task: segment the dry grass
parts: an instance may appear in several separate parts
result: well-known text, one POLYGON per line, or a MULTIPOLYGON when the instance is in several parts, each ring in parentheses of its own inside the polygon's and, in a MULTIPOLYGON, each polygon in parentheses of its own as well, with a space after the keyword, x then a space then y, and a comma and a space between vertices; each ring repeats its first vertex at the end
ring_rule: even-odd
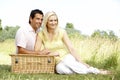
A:
POLYGON ((82 40, 75 38, 71 38, 72 41, 77 51, 80 55, 83 60, 86 61, 90 61, 88 62, 93 61, 95 63, 105 63, 106 59, 108 62, 108 59, 111 59, 111 63, 113 60, 113 62, 117 62, 115 63, 117 67, 117 68, 115 69, 120 70, 120 49, 119 44, 120 46, 120 42, 119 40, 117 41, 112 41, 108 39, 95 38, 95 39, 90 38, 86 39, 82 39, 82 40))
POLYGON ((15 53, 15 48, 14 39, 10 39, 6 40, 4 42, 0 42, 0 64, 9 64, 10 66, 11 62, 11 59, 9 55, 10 54, 15 53))
POLYGON ((9 54, 14 53, 15 53, 15 49, 14 40, 6 40, 5 42, 1 43, 0 44, 0 80, 119 80, 120 78, 120 72, 119 74, 120 68, 120 49, 119 44, 120 46, 120 41, 118 41, 114 42, 109 40, 103 39, 97 39, 99 38, 93 39, 78 39, 77 37, 75 38, 71 38, 72 41, 76 49, 77 50, 81 57, 84 61, 88 61, 88 63, 98 67, 100 68, 105 67, 108 69, 113 70, 114 70, 118 73, 117 74, 107 75, 96 75, 92 74, 82 75, 77 74, 67 75, 49 74, 14 74, 10 72, 10 65, 8 66, 11 62, 9 54), (95 63, 93 64, 91 63, 92 60, 95 63), (3 65, 4 64, 6 65, 3 65))

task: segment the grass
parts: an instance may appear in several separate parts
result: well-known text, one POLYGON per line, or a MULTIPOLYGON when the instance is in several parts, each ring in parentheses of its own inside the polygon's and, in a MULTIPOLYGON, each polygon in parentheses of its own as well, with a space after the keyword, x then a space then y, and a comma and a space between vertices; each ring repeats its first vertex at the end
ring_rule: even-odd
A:
POLYGON ((10 65, 11 63, 11 59, 9 55, 10 54, 16 53, 15 52, 15 48, 14 39, 9 39, 7 40, 3 41, 5 42, 0 42, 0 64, 6 64, 10 65))
POLYGON ((9 39, 4 42, 1 42, 0 45, 0 80, 120 80, 120 49, 119 44, 120 46, 120 42, 119 40, 115 42, 109 40, 103 39, 97 39, 99 38, 93 39, 87 39, 81 40, 74 37, 75 38, 71 38, 72 42, 73 42, 76 49, 80 55, 83 60, 89 64, 96 67, 105 69, 110 70, 114 72, 115 72, 115 74, 107 75, 102 75, 88 74, 84 75, 76 74, 68 75, 50 74, 21 74, 11 73, 11 59, 9 55, 10 54, 15 53, 15 48, 14 39, 9 39))
POLYGON ((6 65, 0 65, 0 72, 1 70, 0 75, 0 80, 119 80, 120 78, 120 73, 112 75, 99 75, 91 74, 81 75, 77 74, 67 75, 51 74, 19 74, 11 73, 10 70, 10 66, 6 65))

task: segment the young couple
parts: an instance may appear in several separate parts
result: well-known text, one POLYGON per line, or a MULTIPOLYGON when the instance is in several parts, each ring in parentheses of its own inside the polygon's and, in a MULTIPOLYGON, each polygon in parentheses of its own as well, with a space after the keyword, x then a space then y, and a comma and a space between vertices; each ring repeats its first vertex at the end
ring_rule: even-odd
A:
POLYGON ((58 18, 55 12, 51 11, 52 12, 48 12, 44 15, 42 11, 38 9, 36 9, 31 11, 29 19, 29 23, 28 26, 22 27, 17 31, 15 39, 16 43, 16 46, 17 50, 16 50, 18 54, 31 54, 48 55, 53 55, 55 56, 56 64, 56 72, 59 74, 74 74, 72 73, 83 74, 93 73, 96 74, 109 74, 110 72, 106 70, 103 70, 95 68, 83 62, 78 54, 75 50, 68 36, 68 35, 65 30, 60 28, 58 24, 59 22, 58 18), (42 26, 40 25, 44 26, 42 28, 42 30, 38 29, 42 26))

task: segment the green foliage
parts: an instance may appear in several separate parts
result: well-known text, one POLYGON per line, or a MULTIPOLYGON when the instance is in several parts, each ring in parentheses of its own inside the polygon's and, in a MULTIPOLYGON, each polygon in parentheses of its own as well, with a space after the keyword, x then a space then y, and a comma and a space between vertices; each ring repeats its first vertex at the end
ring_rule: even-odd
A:
MULTIPOLYGON (((89 63, 93 65, 95 64, 96 66, 98 66, 99 68, 102 68, 102 69, 111 69, 111 70, 117 70, 117 68, 119 63, 118 63, 118 56, 117 55, 118 53, 112 53, 112 55, 110 55, 108 58, 105 59, 103 58, 103 60, 101 59, 101 62, 98 62, 97 63, 95 61, 97 57, 96 56, 97 53, 91 57, 91 60, 87 61, 87 63, 89 63)), ((105 57, 105 56, 102 56, 105 57)), ((107 56, 106 57, 107 57, 107 56)))
POLYGON ((0 32, 2 29, 2 25, 1 24, 2 20, 0 18, 0 32))
POLYGON ((75 29, 73 24, 71 23, 67 23, 65 29, 67 31, 69 38, 76 38, 76 37, 80 39, 82 39, 86 37, 86 36, 81 34, 80 30, 77 30, 75 29))
POLYGON ((4 41, 6 39, 14 39, 15 37, 16 32, 19 28, 19 26, 14 27, 6 26, 5 29, 4 28, 1 32, 0 30, 0 36, 1 34, 0 38, 0 42, 4 41))
POLYGON ((0 25, 0 31, 2 31, 2 27, 0 25))
POLYGON ((93 38, 99 37, 100 38, 108 38, 108 39, 116 41, 118 38, 111 29, 107 34, 107 32, 103 30, 104 31, 97 30, 95 31, 94 32, 91 36, 93 38))
POLYGON ((67 23, 66 26, 65 30, 66 30, 70 38, 73 37, 77 36, 81 36, 81 32, 78 30, 74 29, 74 27, 72 23, 67 23))
POLYGON ((108 33, 105 31, 96 30, 91 36, 92 37, 96 37, 107 38, 108 37, 108 33))
POLYGON ((71 28, 67 28, 64 30, 66 30, 68 34, 74 34, 79 33, 80 35, 80 31, 78 30, 76 30, 71 28))
POLYGON ((66 26, 66 28, 69 28, 74 29, 74 25, 71 23, 67 23, 66 26))
POLYGON ((113 40, 117 40, 118 38, 114 33, 112 30, 110 31, 109 32, 109 39, 113 40))
POLYGON ((110 56, 103 62, 104 68, 110 68, 115 70, 116 69, 118 65, 117 60, 118 58, 117 53, 114 53, 110 56))
POLYGON ((79 30, 77 30, 69 28, 64 29, 66 30, 70 39, 73 38, 84 39, 85 37, 85 36, 81 34, 79 30))

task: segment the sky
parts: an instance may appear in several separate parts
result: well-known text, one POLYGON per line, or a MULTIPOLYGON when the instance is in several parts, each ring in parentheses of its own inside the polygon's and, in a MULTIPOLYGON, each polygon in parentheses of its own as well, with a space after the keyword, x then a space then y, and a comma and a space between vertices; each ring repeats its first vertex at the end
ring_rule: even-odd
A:
POLYGON ((107 31, 112 30, 118 36, 120 36, 120 0, 0 0, 0 18, 2 21, 2 25, 3 27, 8 26, 17 26, 25 27, 25 24, 27 24, 29 19, 29 17, 31 10, 35 9, 39 9, 43 11, 44 13, 44 14, 49 11, 54 11, 58 15, 59 21, 59 25, 64 28, 67 22, 71 23, 73 24, 75 29, 80 30, 82 34, 91 35, 94 31, 98 29, 101 30, 107 31))

